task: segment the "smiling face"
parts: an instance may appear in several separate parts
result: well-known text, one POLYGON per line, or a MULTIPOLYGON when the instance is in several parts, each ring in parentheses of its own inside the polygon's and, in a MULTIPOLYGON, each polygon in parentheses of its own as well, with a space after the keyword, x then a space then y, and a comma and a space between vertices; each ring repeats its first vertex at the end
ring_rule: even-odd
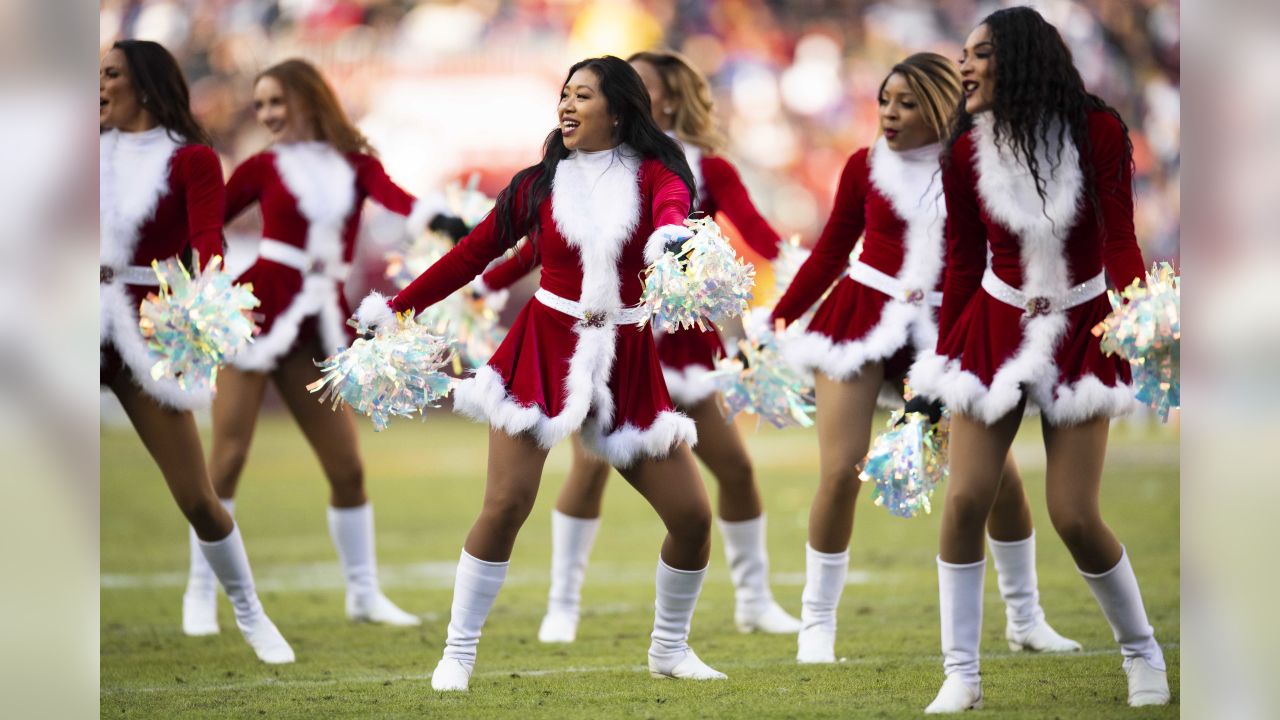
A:
POLYGON ((137 91, 133 84, 124 52, 115 47, 105 55, 100 64, 100 126, 128 132, 144 131, 156 126, 156 122, 150 112, 143 108, 137 91))
POLYGON ((265 74, 256 83, 254 89, 254 108, 257 120, 271 133, 274 142, 294 142, 314 139, 314 135, 301 113, 293 111, 288 102, 282 84, 274 77, 265 74))
POLYGON ((674 127, 675 109, 673 98, 669 97, 660 73, 652 63, 644 60, 636 60, 630 63, 640 77, 650 97, 651 112, 654 122, 664 131, 669 131, 674 127))
POLYGON ((880 127, 888 146, 895 151, 911 150, 938 141, 936 135, 927 123, 918 98, 914 94, 905 78, 900 73, 893 73, 887 78, 879 99, 879 115, 880 127))
POLYGON ((966 111, 973 114, 990 110, 994 103, 995 85, 995 67, 994 48, 990 28, 983 23, 973 30, 966 41, 959 65, 966 111))
POLYGON ((572 74, 562 90, 558 113, 563 141, 567 149, 591 152, 609 149, 615 145, 616 119, 609 112, 607 101, 601 89, 598 75, 590 69, 583 68, 572 74))

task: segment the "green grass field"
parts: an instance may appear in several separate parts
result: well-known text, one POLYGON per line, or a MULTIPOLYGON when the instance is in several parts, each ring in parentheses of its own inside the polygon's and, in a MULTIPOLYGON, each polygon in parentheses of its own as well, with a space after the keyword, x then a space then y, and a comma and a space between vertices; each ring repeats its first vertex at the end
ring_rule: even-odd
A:
MULTIPOLYGON (((220 637, 188 638, 181 633, 181 597, 187 565, 186 529, 151 461, 130 428, 102 428, 101 625, 101 712, 103 717, 418 717, 687 718, 913 717, 931 700, 941 680, 935 559, 940 497, 933 515, 907 521, 891 517, 862 492, 851 550, 850 580, 840 606, 837 666, 797 666, 794 637, 737 634, 732 624, 733 597, 718 533, 713 535, 711 570, 693 624, 692 643, 702 658, 731 676, 726 683, 683 683, 650 679, 644 667, 652 615, 654 566, 663 531, 654 513, 614 474, 584 591, 584 613, 576 644, 546 647, 535 640, 548 588, 549 514, 569 459, 566 447, 552 452, 540 497, 512 558, 509 577, 486 627, 470 693, 444 696, 430 690, 429 677, 443 647, 454 563, 482 496, 486 439, 484 428, 437 411, 425 424, 403 421, 376 435, 362 422, 368 482, 376 513, 383 589, 401 606, 426 618, 423 627, 406 629, 353 625, 344 619, 342 578, 325 522, 326 485, 301 435, 286 417, 263 417, 238 499, 237 512, 265 607, 297 651, 298 663, 280 668, 260 665, 235 629, 229 606, 222 600, 220 637)), ((989 571, 983 637, 984 717, 1176 717, 1179 679, 1179 476, 1177 432, 1167 427, 1115 426, 1103 495, 1104 514, 1132 555, 1151 619, 1168 659, 1175 704, 1164 708, 1128 709, 1118 649, 1100 612, 1051 528, 1044 509, 1043 458, 1037 422, 1027 422, 1015 450, 1026 476, 1038 530, 1041 601, 1057 630, 1084 643, 1086 653, 1069 657, 1011 654, 1003 641, 1004 609, 989 571)), ((768 511, 773 588, 781 604, 799 614, 808 506, 817 478, 816 438, 812 430, 759 431, 745 425, 768 511)))

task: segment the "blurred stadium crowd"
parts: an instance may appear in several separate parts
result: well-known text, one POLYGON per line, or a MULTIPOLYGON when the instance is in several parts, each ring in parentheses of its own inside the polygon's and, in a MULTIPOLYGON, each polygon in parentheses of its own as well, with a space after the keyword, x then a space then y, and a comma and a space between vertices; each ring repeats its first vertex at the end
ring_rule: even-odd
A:
MULTIPOLYGON (((101 4, 101 45, 129 36, 158 40, 175 52, 191 81, 196 114, 213 133, 228 168, 268 144, 251 111, 251 83, 257 71, 285 57, 300 56, 319 64, 379 151, 393 178, 419 193, 478 173, 480 189, 493 196, 516 170, 537 160, 543 136, 554 126, 555 98, 568 65, 590 54, 621 55, 661 45, 685 52, 712 80, 721 121, 731 141, 726 154, 737 163, 760 209, 785 236, 796 232, 810 244, 824 223, 845 158, 876 138, 876 90, 889 66, 912 51, 933 50, 955 58, 967 33, 985 14, 1007 3, 984 0, 899 1, 841 0, 445 0, 104 0, 101 4)), ((1089 88, 1117 107, 1132 129, 1137 168, 1137 230, 1147 260, 1175 258, 1178 254, 1180 144, 1179 3, 1154 0, 1047 0, 1031 3, 1064 33, 1089 88)))

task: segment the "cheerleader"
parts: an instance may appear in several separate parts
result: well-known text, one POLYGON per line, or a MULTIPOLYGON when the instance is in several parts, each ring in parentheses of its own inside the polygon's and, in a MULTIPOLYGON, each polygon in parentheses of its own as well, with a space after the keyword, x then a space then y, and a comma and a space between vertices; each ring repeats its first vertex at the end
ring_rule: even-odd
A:
MULTIPOLYGON (((334 412, 309 393, 305 386, 321 377, 314 363, 346 347, 354 337, 344 321, 350 314, 344 294, 364 200, 369 197, 393 212, 408 217, 408 232, 417 235, 426 225, 456 232, 458 220, 439 214, 441 203, 416 200, 389 179, 365 137, 347 119, 330 87, 313 66, 301 60, 288 60, 264 70, 254 82, 254 107, 259 121, 272 135, 273 147, 244 161, 228 180, 226 218, 229 222, 256 201, 262 210, 263 233, 258 260, 238 281, 251 283, 261 302, 261 335, 219 375, 219 394, 213 405, 213 439, 209 468, 217 493, 230 513, 268 381, 273 382, 316 454, 331 488, 327 522, 346 580, 345 612, 351 620, 404 626, 419 625, 421 619, 398 608, 379 589, 375 552, 373 509, 367 497, 354 420, 349 406, 334 412)), ((194 551, 183 609, 184 631, 191 636, 217 633, 216 592, 207 566, 194 551)))
POLYGON ((170 491, 191 526, 192 552, 209 568, 210 584, 220 582, 231 601, 238 627, 263 663, 293 663, 295 655, 259 602, 241 535, 230 514, 219 504, 207 474, 192 409, 209 404, 209 394, 184 390, 173 377, 154 378, 150 371, 159 359, 149 348, 139 329, 139 304, 159 283, 150 265, 194 250, 202 264, 222 252, 221 226, 225 197, 220 165, 207 135, 190 113, 188 87, 172 54, 155 42, 130 40, 116 42, 100 65, 100 313, 101 384, 114 392, 162 473, 170 491))
MULTIPOLYGON (((664 379, 672 400, 697 424, 699 435, 694 451, 715 477, 719 488, 718 519, 735 593, 735 623, 740 632, 797 633, 801 624, 775 601, 769 586, 764 514, 759 490, 745 445, 735 426, 724 421, 714 384, 707 376, 723 353, 723 342, 713 326, 655 336, 664 379)), ((653 120, 659 128, 680 142, 693 175, 700 210, 710 214, 722 212, 734 223, 752 249, 771 261, 779 255, 780 238, 756 209, 732 164, 715 154, 724 141, 714 127, 710 89, 704 77, 680 54, 669 52, 639 52, 628 59, 648 90, 653 120)), ((578 438, 574 437, 572 466, 552 514, 552 577, 547 610, 537 636, 545 643, 574 641, 579 618, 581 589, 589 556, 598 526, 603 492, 610 469, 608 463, 584 451, 578 438)), ((499 291, 533 268, 537 261, 526 243, 510 261, 484 274, 478 288, 482 292, 499 291)))
POLYGON ((458 565, 446 649, 431 678, 435 690, 467 690, 481 629, 505 578, 516 535, 532 509, 548 449, 579 431, 586 446, 609 461, 652 505, 668 530, 657 564, 655 618, 647 662, 652 676, 707 680, 726 677, 703 663, 688 645, 690 624, 709 558, 710 505, 691 452, 696 436, 694 422, 675 409, 664 383, 651 331, 636 326, 646 316, 639 306, 642 267, 659 257, 668 245, 692 235, 682 224, 689 211, 694 182, 680 147, 653 123, 647 91, 633 68, 619 58, 608 56, 580 61, 570 69, 558 103, 559 127, 547 136, 542 162, 520 171, 499 196, 495 209, 458 245, 389 302, 374 293, 361 304, 357 318, 368 326, 395 322, 391 311, 422 310, 466 285, 519 238, 527 234, 542 264, 541 287, 520 313, 493 358, 455 389, 455 410, 490 425, 488 476, 482 509, 467 538, 458 565))
POLYGON ((1000 489, 1002 467, 1027 403, 1039 406, 1047 459, 1047 496, 1050 518, 1120 642, 1131 706, 1165 704, 1170 700, 1164 658, 1149 624, 1129 556, 1099 515, 1099 491, 1110 418, 1127 410, 1133 402, 1129 365, 1118 357, 1105 357, 1090 329, 1109 314, 1103 267, 1119 287, 1143 276, 1143 263, 1133 231, 1132 146, 1118 113, 1087 91, 1057 30, 1030 8, 1012 8, 992 13, 967 37, 960 65, 965 95, 944 155, 943 183, 948 214, 945 284, 935 354, 912 367, 911 385, 952 408, 950 479, 942 518, 938 571, 945 681, 926 713, 957 712, 983 704, 978 660, 985 564, 981 530, 1000 489))
MULTIPOLYGON (((860 467, 867 452, 877 397, 886 392, 895 394, 917 352, 932 349, 936 335, 934 311, 942 299, 936 289, 943 263, 943 230, 946 220, 938 177, 939 140, 962 92, 956 70, 946 58, 933 53, 918 53, 895 66, 879 87, 879 118, 882 135, 872 147, 853 154, 843 171, 831 216, 812 253, 770 315, 770 322, 795 323, 846 268, 847 273, 817 310, 805 331, 785 340, 782 349, 789 362, 815 375, 820 482, 811 508, 797 660, 802 663, 834 663, 836 611, 845 581, 860 467), (851 259, 856 239, 865 232, 861 254, 851 259)), ((1012 649, 1054 652, 1080 650, 1080 644, 1060 636, 1045 620, 1038 598, 1031 517, 1022 482, 1011 456, 1005 457, 999 496, 988 522, 990 538, 1008 618, 1005 636, 1012 649)))

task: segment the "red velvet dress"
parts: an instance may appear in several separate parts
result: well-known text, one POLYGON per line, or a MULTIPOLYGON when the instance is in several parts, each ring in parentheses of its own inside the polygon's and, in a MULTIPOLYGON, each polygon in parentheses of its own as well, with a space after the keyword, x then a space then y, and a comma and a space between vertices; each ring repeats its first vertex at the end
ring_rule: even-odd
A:
MULTIPOLYGON (((1071 308, 1024 318, 1024 310, 996 299, 982 285, 989 249, 991 270, 999 280, 1034 297, 1067 297, 1071 288, 1100 274, 1104 267, 1115 285, 1124 286, 1143 275, 1144 266, 1134 233, 1132 191, 1122 125, 1106 112, 1094 112, 1088 117, 1092 156, 1080 159, 1073 143, 1064 151, 1058 172, 1046 181, 1047 203, 1042 204, 1023 162, 993 142, 989 114, 978 114, 975 127, 955 142, 952 164, 943 179, 949 215, 944 293, 936 354, 917 363, 910 374, 913 388, 942 400, 953 409, 991 424, 1013 409, 1024 395, 1054 424, 1069 424, 1100 416, 1114 416, 1129 410, 1133 402, 1130 368, 1124 359, 1104 356, 1090 329, 1111 311, 1104 294, 1071 308), (1082 168, 1087 161, 1093 168, 1102 217, 1099 223, 1085 197, 1082 168)), ((1038 159, 1042 175, 1052 163, 1047 153, 1038 159)))
MULTIPOLYGON (((616 466, 625 467, 644 457, 665 457, 679 442, 696 442, 694 422, 675 410, 665 386, 650 329, 610 322, 594 327, 546 304, 536 296, 525 305, 491 360, 455 388, 454 410, 513 435, 528 431, 547 449, 579 430, 586 445, 616 466)), ((600 153, 574 153, 558 165, 550 197, 538 208, 537 257, 542 263, 541 290, 578 303, 588 310, 611 312, 638 304, 642 288, 640 277, 647 255, 662 251, 663 241, 655 232, 664 226, 681 226, 689 210, 689 192, 677 176, 656 160, 642 160, 625 146, 600 153)), ((427 308, 470 282, 501 253, 492 212, 461 242, 390 301, 396 311, 427 308)), ((529 228, 515 228, 520 236, 529 228)))
MULTIPOLYGON (((699 209, 709 215, 724 213, 754 250, 771 261, 779 254, 780 237, 756 209, 735 168, 722 157, 707 155, 694 145, 684 145, 686 158, 693 172, 698 193, 699 209)), ((708 324, 706 330, 695 328, 655 334, 661 368, 671 398, 679 405, 687 408, 714 394, 718 388, 706 375, 715 368, 716 359, 724 355, 724 343, 714 326, 708 324)), ((533 246, 522 242, 513 258, 483 274, 481 290, 503 290, 532 270, 537 265, 533 246)))
POLYGON ((328 356, 348 346, 355 336, 346 321, 351 314, 344 292, 344 284, 355 249, 363 202, 368 197, 391 211, 407 217, 410 234, 421 232, 428 219, 439 209, 435 204, 417 200, 389 179, 380 162, 372 156, 356 153, 342 154, 324 142, 284 143, 246 159, 233 173, 227 184, 226 221, 230 221, 256 201, 262 210, 264 240, 258 260, 237 281, 250 283, 261 302, 261 331, 252 344, 231 362, 237 369, 269 373, 294 346, 319 340, 321 353, 328 356))
POLYGON ((812 252, 771 314, 771 320, 783 319, 790 326, 851 266, 850 256, 860 235, 864 237, 861 252, 856 261, 897 280, 902 289, 891 294, 845 275, 818 308, 805 329, 797 328, 783 338, 782 351, 789 362, 806 371, 817 371, 842 382, 857 376, 868 362, 884 361, 887 386, 882 399, 901 401, 900 383, 918 351, 931 351, 936 342, 935 314, 928 298, 938 285, 942 267, 945 210, 938 176, 938 144, 905 152, 891 150, 882 137, 872 148, 859 150, 850 157, 841 177, 832 213, 812 252), (909 289, 923 291, 911 297, 909 289))
POLYGON ((209 404, 211 393, 185 391, 171 378, 153 379, 150 371, 159 359, 147 346, 139 328, 139 306, 148 293, 157 291, 151 261, 176 257, 189 247, 198 253, 202 265, 222 251, 222 219, 225 198, 221 167, 215 153, 207 146, 182 144, 172 139, 163 127, 140 133, 123 133, 113 130, 100 134, 100 342, 101 354, 100 383, 108 384, 125 371, 140 388, 161 404, 175 409, 193 409, 209 404), (149 284, 128 284, 129 275, 150 279, 149 284))

